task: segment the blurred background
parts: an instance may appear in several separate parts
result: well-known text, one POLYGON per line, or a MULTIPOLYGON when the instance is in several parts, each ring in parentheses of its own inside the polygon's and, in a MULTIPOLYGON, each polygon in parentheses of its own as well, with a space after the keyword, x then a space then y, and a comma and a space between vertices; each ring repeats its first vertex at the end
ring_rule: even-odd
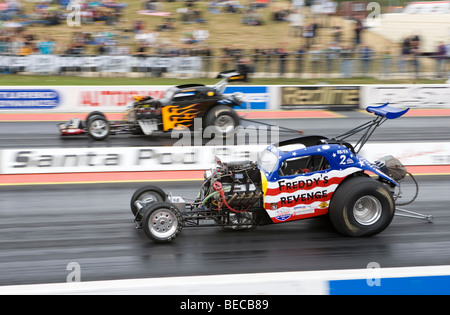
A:
POLYGON ((447 80, 450 61, 450 3, 446 1, 409 2, 404 0, 360 1, 294 0, 255 0, 207 1, 105 0, 101 1, 77 0, 0 0, 0 73, 44 74, 97 76, 106 72, 122 72, 122 76, 179 76, 183 74, 196 77, 214 77, 219 71, 237 68, 250 74, 252 78, 338 79, 356 77, 383 80, 401 79, 412 80, 447 80), (166 58, 195 57, 175 64, 166 58), (88 63, 69 57, 82 57, 91 56, 88 63), (104 56, 128 56, 121 59, 104 58, 104 56), (108 68, 104 65, 109 61, 115 65, 108 68), (47 67, 48 63, 59 67, 47 67))
MULTIPOLYGON (((264 0, 159 1, 153 0, 0 0, 0 286, 25 284, 62 283, 70 280, 73 265, 80 267, 82 281, 317 270, 364 269, 375 261, 381 268, 450 265, 448 190, 450 183, 450 91, 449 79, 450 65, 450 1, 424 1, 386 0, 374 1, 264 0), (408 209, 435 215, 435 223, 396 218, 389 229, 374 238, 345 238, 336 234, 325 220, 303 220, 284 225, 261 227, 254 231, 232 234, 217 228, 189 229, 170 246, 157 246, 136 228, 129 210, 132 193, 148 182, 180 196, 195 197, 203 181, 203 174, 185 172, 186 165, 174 162, 176 169, 169 173, 122 167, 126 160, 139 161, 139 148, 166 150, 175 142, 169 137, 142 137, 135 135, 119 135, 102 142, 83 137, 62 139, 55 124, 77 117, 84 120, 88 111, 100 110, 118 117, 134 94, 160 96, 170 86, 189 82, 214 84, 219 71, 232 69, 247 73, 249 82, 239 82, 226 93, 241 91, 249 97, 252 107, 247 118, 267 124, 305 131, 305 135, 336 136, 373 118, 363 109, 370 105, 381 105, 387 102, 402 108, 412 107, 406 116, 380 128, 373 136, 374 150, 366 155, 392 154, 399 158, 419 176, 420 191, 416 202, 408 209), (108 163, 108 153, 120 154, 116 171, 100 172, 98 166, 108 163)), ((153 159, 159 171, 163 163, 153 159)), ((290 133, 283 133, 283 139, 294 136, 290 133)))

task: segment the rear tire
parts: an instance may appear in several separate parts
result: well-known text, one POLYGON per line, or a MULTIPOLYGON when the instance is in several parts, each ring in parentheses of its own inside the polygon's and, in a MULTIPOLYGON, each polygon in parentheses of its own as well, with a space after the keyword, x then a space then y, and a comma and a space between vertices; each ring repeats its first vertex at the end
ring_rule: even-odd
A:
POLYGON ((183 226, 183 220, 181 212, 172 203, 160 203, 147 206, 142 221, 142 227, 146 235, 152 240, 157 243, 168 243, 173 241, 181 233, 183 226))
POLYGON ((355 177, 347 180, 337 189, 332 198, 330 203, 329 214, 330 220, 337 231, 344 235, 356 237, 373 236, 385 230, 390 224, 394 216, 395 210, 395 202, 391 193, 383 184, 369 177, 355 177))

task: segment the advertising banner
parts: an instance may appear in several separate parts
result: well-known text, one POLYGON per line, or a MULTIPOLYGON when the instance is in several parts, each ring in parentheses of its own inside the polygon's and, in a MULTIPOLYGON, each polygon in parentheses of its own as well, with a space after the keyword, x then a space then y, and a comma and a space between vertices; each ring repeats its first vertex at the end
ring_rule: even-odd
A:
MULTIPOLYGON (((56 173, 141 171, 206 170, 214 166, 216 155, 228 160, 246 160, 257 161, 259 155, 267 146, 266 144, 254 145, 218 146, 191 146, 153 147, 87 148, 62 148, 10 149, 0 150, 0 174, 35 174, 56 173)), ((440 142, 428 142, 426 143, 371 143, 366 145, 360 153, 365 158, 372 163, 384 156, 391 155, 397 158, 405 165, 450 165, 450 143, 440 142)))
POLYGON ((83 86, 78 86, 66 93, 72 94, 72 104, 69 105, 73 110, 80 111, 104 110, 105 111, 123 111, 127 104, 133 101, 133 95, 149 96, 156 98, 161 98, 169 87, 170 86, 83 86))
MULTIPOLYGON (((0 89, 0 110, 37 110, 41 109, 62 112, 90 112, 94 110, 109 112, 120 112, 124 111, 127 104, 133 101, 133 95, 150 96, 157 99, 162 97, 167 89, 171 87, 170 85, 164 85, 158 86, 154 85, 130 86, 52 86, 51 88, 44 86, 30 86, 25 89, 22 87, 11 87, 0 89)), ((228 95, 237 92, 244 93, 244 97, 249 103, 251 109, 264 109, 269 108, 269 88, 265 86, 232 86, 226 88, 224 94, 228 95)))
POLYGON ((391 155, 397 158, 405 165, 450 165, 450 143, 442 142, 419 142, 417 143, 369 143, 361 150, 360 154, 370 161, 373 162, 387 155, 391 155))
POLYGON ((61 104, 60 93, 53 89, 11 89, 0 89, 0 109, 53 109, 61 104))
POLYGON ((38 55, 16 56, 0 55, 0 68, 12 73, 23 72, 46 74, 72 72, 102 72, 117 73, 140 72, 151 72, 155 70, 170 73, 191 73, 201 71, 202 67, 202 61, 201 57, 159 57, 120 55, 116 56, 112 55, 101 55, 97 56, 81 55, 38 55))
POLYGON ((259 153, 268 145, 248 145, 244 146, 205 146, 201 147, 195 146, 191 147, 185 146, 159 147, 82 148, 10 149, 0 151, 0 174, 28 174, 51 173, 97 172, 144 171, 189 170, 203 170, 210 169, 215 163, 215 157, 220 156, 230 160, 249 160, 256 161, 259 153))
POLYGON ((426 85, 367 85, 362 87, 361 107, 381 105, 388 102, 393 106, 403 108, 407 107, 424 109, 429 108, 450 108, 450 85, 441 84, 437 85, 428 84, 426 85))
POLYGON ((360 86, 281 86, 281 100, 280 104, 282 109, 333 109, 337 110, 342 109, 354 109, 358 108, 360 101, 360 86))
POLYGON ((251 109, 269 109, 269 88, 266 86, 228 86, 223 94, 231 94, 235 92, 240 92, 245 94, 245 98, 247 102, 249 102, 251 109))

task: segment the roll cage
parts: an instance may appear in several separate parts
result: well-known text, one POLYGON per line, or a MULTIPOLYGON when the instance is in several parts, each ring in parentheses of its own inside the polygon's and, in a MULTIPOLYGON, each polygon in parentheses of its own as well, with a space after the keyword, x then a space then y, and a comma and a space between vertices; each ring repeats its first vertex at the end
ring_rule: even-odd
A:
POLYGON ((341 135, 330 139, 326 137, 318 135, 302 137, 286 140, 270 146, 260 155, 258 162, 260 169, 265 172, 267 176, 273 180, 276 180, 282 176, 297 175, 301 173, 321 172, 330 169, 340 169, 354 167, 371 172, 378 175, 395 186, 399 186, 397 182, 358 154, 361 149, 378 127, 388 119, 395 119, 404 115, 409 109, 402 110, 390 106, 387 102, 386 105, 367 107, 367 111, 376 115, 373 120, 356 127, 341 135), (345 141, 347 138, 360 132, 364 132, 355 146, 345 141))

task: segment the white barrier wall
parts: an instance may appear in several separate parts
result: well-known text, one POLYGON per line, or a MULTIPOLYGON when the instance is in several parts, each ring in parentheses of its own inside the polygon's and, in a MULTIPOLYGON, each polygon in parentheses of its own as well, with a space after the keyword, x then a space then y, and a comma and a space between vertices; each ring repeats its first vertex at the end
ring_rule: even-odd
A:
POLYGON ((181 146, 139 147, 89 148, 68 148, 28 149, 14 149, 0 150, 0 174, 29 174, 52 173, 95 172, 143 171, 192 170, 205 170, 214 166, 216 156, 222 156, 231 160, 249 160, 256 161, 259 153, 268 145, 248 145, 244 146, 207 146, 201 147, 181 146))
MULTIPOLYGON (((265 146, 256 146, 241 148, 235 147, 222 148, 218 147, 200 148, 179 147, 116 148, 93 148, 75 149, 65 148, 63 152, 57 149, 16 149, 0 151, 0 174, 30 174, 35 173, 127 171, 180 170, 207 169, 214 163, 214 157, 220 150, 229 152, 233 159, 245 156, 254 161, 265 146)), ((89 112, 95 110, 111 112, 122 112, 132 96, 137 94, 161 97, 169 86, 30 86, 26 87, 0 87, 0 113, 12 111, 55 112, 89 112)), ((361 85, 356 89, 352 86, 345 86, 341 89, 314 86, 313 90, 308 90, 307 95, 315 100, 309 109, 314 108, 320 109, 327 105, 319 100, 337 103, 340 99, 353 101, 359 97, 359 107, 375 106, 390 102, 391 105, 403 108, 450 108, 450 85, 361 85)), ((446 165, 450 163, 450 143, 385 143, 381 144, 369 143, 361 153, 372 162, 385 155, 391 154, 397 157, 406 165, 446 165)), ((229 93, 244 91, 252 104, 252 108, 261 109, 281 109, 282 97, 293 103, 305 95, 304 86, 299 90, 294 86, 230 86, 229 93)))
POLYGON ((381 105, 388 102, 393 106, 404 108, 410 107, 411 108, 421 109, 434 108, 450 108, 450 84, 430 84, 428 85, 364 85, 361 89, 360 108, 365 108, 368 106, 381 105))
MULTIPOLYGON (((37 174, 89 172, 112 172, 186 170, 206 170, 214 166, 216 156, 222 156, 230 160, 247 160, 256 161, 260 152, 268 146, 264 145, 228 146, 206 146, 202 147, 196 146, 147 147, 91 148, 67 148, 63 150, 56 148, 10 149, 0 150, 0 174, 37 174)), ((372 163, 385 155, 392 155, 399 159, 404 165, 450 165, 450 143, 442 142, 428 143, 367 143, 360 154, 372 163)))
POLYGON ((450 142, 437 142, 393 143, 373 143, 373 142, 365 145, 360 154, 370 161, 375 161, 384 156, 391 155, 397 158, 405 165, 450 165, 450 142))
MULTIPOLYGON (((131 294, 136 295, 180 295, 186 298, 190 297, 191 301, 204 301, 208 298, 214 297, 215 303, 210 304, 210 311, 238 309, 243 310, 274 310, 281 307, 269 295, 414 295, 432 294, 439 295, 450 295, 450 266, 435 266, 392 268, 382 268, 378 265, 361 269, 262 273, 201 276, 156 278, 64 283, 6 286, 0 286, 0 295, 68 295, 84 295, 93 294, 122 295, 131 294)), ((186 310, 186 304, 180 303, 176 305, 172 304, 173 310, 186 310)))
MULTIPOLYGON (((253 110, 328 109, 348 109, 363 108, 374 105, 380 105, 390 101, 392 106, 418 108, 450 108, 450 84, 430 84, 426 85, 327 85, 302 86, 298 85, 280 86, 228 86, 225 93, 243 92, 253 110)), ((125 86, 22 86, 0 87, 0 113, 5 112, 30 111, 35 112, 89 112, 95 110, 110 112, 123 112, 127 103, 132 101, 132 95, 148 95, 159 99, 170 86, 166 85, 136 86, 125 86)))
POLYGON ((44 112, 68 112, 72 111, 81 112, 87 112, 95 110, 115 112, 113 111, 123 111, 127 103, 132 101, 132 95, 149 95, 153 97, 161 97, 169 86, 33 86, 19 87, 12 86, 0 88, 0 110, 4 111, 7 110, 30 110, 44 112))
MULTIPOLYGON (((161 98, 167 89, 172 86, 166 85, 130 86, 124 85, 122 86, 14 86, 0 87, 0 112, 13 111, 65 112, 89 112, 95 110, 110 112, 123 112, 128 102, 133 101, 133 95, 151 96, 155 98, 161 98)), ((252 109, 271 109, 274 102, 269 95, 275 94, 270 91, 271 87, 265 86, 230 86, 225 90, 225 94, 230 94, 238 91, 244 93, 246 99, 250 104, 252 109)))
POLYGON ((65 73, 79 72, 118 73, 128 73, 132 72, 141 73, 146 73, 155 71, 173 73, 196 73, 200 71, 202 67, 202 57, 157 57, 126 55, 97 55, 93 56, 85 55, 34 55, 16 56, 0 55, 0 67, 9 69, 12 71, 17 71, 43 75, 65 73))

